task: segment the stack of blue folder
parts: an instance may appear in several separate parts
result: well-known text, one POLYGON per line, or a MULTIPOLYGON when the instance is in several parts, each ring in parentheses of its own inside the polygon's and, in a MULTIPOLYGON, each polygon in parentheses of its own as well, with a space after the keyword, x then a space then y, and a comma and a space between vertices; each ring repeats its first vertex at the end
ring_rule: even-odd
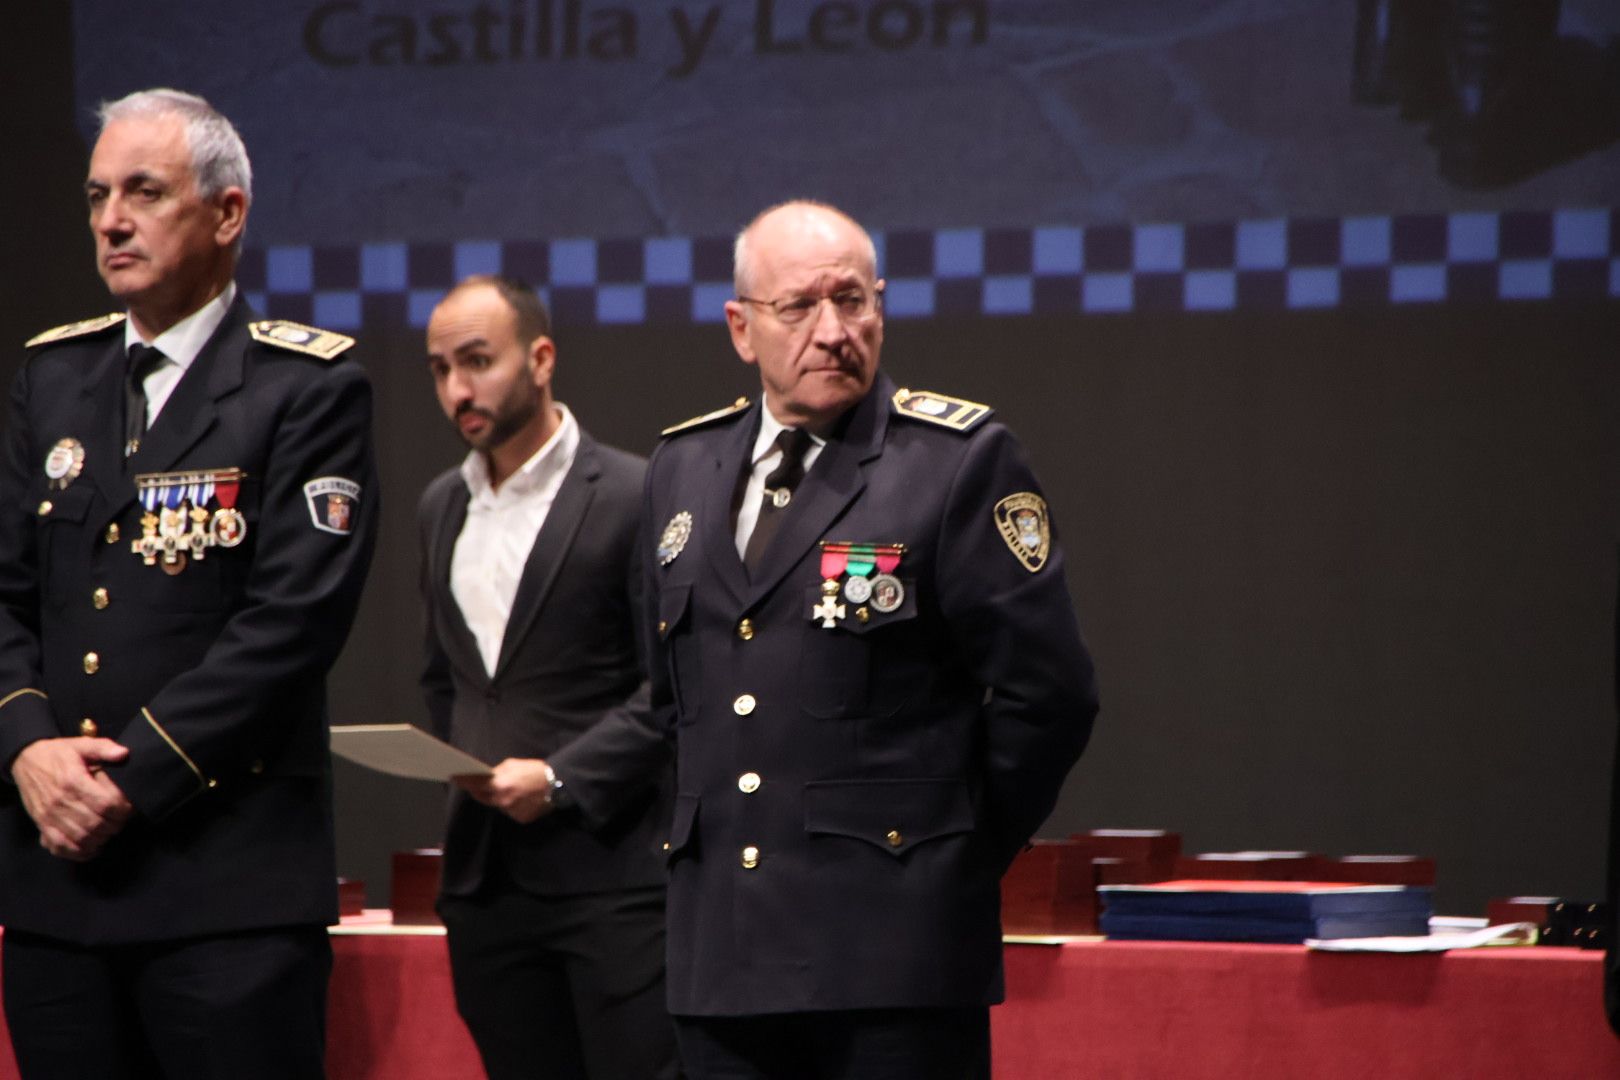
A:
POLYGON ((1111 939, 1225 941, 1296 943, 1309 939, 1426 935, 1432 910, 1432 890, 1426 887, 1279 881, 1179 880, 1156 884, 1103 886, 1097 890, 1105 907, 1098 926, 1111 939))

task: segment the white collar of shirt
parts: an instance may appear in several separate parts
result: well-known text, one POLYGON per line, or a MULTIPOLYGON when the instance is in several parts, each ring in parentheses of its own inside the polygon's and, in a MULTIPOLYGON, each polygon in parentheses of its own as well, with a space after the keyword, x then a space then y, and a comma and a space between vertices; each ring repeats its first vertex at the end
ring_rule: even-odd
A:
MULTIPOLYGON (((234 280, 216 297, 154 338, 149 344, 163 353, 166 361, 149 374, 142 384, 147 398, 148 426, 155 419, 177 384, 222 322, 236 294, 234 280)), ((126 320, 125 353, 134 345, 143 341, 131 320, 126 320)))
POLYGON ((582 434, 569 409, 556 403, 560 421, 556 432, 528 461, 496 488, 490 486, 487 461, 476 449, 462 462, 461 473, 470 494, 467 516, 453 551, 450 570, 450 590, 478 647, 487 674, 494 675, 521 578, 536 539, 576 458, 582 434))
MULTIPOLYGON (((752 467, 738 510, 735 542, 739 557, 744 555, 748 541, 757 523, 766 477, 774 470, 783 453, 775 444, 778 435, 788 428, 774 417, 767 404, 762 401, 760 429, 754 444, 751 457, 752 467)), ((807 473, 828 441, 824 438, 809 432, 811 444, 805 453, 803 464, 807 473)))

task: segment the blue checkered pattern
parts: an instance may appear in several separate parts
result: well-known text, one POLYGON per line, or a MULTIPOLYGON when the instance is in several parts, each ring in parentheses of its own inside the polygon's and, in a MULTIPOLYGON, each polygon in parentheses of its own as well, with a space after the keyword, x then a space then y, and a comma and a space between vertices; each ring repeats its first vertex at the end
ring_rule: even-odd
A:
MULTIPOLYGON (((1387 305, 1620 297, 1620 209, 1273 219, 1218 223, 899 231, 874 235, 888 286, 885 309, 890 318, 1314 309, 1387 305)), ((249 299, 264 313, 341 331, 383 320, 423 328, 432 309, 455 281, 475 272, 505 272, 538 286, 559 324, 722 323, 724 302, 731 296, 730 237, 378 243, 354 247, 281 246, 245 251, 238 274, 249 299)))

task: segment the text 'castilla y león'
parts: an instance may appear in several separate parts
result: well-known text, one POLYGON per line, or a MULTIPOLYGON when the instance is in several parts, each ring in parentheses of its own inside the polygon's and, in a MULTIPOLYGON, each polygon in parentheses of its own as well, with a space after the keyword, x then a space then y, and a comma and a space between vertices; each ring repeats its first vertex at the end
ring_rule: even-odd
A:
POLYGON ((670 58, 665 73, 678 79, 694 73, 712 53, 729 54, 742 47, 757 55, 827 54, 983 45, 989 34, 989 0, 771 0, 673 5, 656 14, 626 5, 593 4, 585 0, 510 0, 506 3, 481 2, 456 8, 406 13, 352 0, 335 0, 315 6, 301 25, 306 54, 325 67, 416 66, 435 68, 516 62, 621 61, 670 58))

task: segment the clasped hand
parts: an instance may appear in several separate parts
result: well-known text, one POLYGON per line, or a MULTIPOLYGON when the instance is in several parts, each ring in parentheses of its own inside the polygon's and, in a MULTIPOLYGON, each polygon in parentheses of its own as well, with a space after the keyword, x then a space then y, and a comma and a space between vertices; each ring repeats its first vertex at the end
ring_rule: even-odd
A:
POLYGON ((73 861, 86 861, 94 857, 108 840, 118 833, 134 811, 131 803, 101 766, 123 761, 128 755, 128 748, 107 738, 68 737, 38 740, 26 746, 14 759, 11 772, 27 812, 40 831, 40 845, 53 855, 73 861))

